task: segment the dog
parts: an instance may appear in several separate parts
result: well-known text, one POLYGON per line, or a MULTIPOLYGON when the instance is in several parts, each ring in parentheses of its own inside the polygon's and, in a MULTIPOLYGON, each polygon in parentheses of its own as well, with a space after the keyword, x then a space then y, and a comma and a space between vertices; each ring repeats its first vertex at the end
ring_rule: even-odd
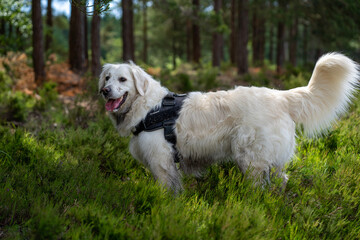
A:
MULTIPOLYGON (((346 111, 359 85, 359 67, 354 61, 339 53, 330 53, 323 56, 317 61, 308 85, 288 90, 276 90, 263 87, 246 87, 238 86, 231 90, 202 93, 203 92, 190 92, 185 99, 173 127, 177 142, 174 146, 164 138, 164 129, 159 129, 152 131, 143 131, 131 138, 129 148, 133 157, 143 163, 160 183, 176 193, 182 190, 181 173, 199 176, 205 168, 212 164, 223 161, 234 161, 244 174, 253 180, 255 185, 266 185, 274 174, 282 179, 285 187, 288 178, 284 170, 284 165, 291 160, 294 155, 296 142, 296 125, 302 125, 304 133, 310 136, 317 135, 330 127, 333 122, 346 111), (180 155, 179 166, 175 163, 174 158, 175 150, 180 155)), ((147 115, 151 110, 161 107, 162 101, 169 91, 138 66, 131 62, 122 64, 104 64, 99 81, 99 91, 106 101, 105 106, 114 125, 121 136, 128 136, 134 133, 136 127, 147 115)))

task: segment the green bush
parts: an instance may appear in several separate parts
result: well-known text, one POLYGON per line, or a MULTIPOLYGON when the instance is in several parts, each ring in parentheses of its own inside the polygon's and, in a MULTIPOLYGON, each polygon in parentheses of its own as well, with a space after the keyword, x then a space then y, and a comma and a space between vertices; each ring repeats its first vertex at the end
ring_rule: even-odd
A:
POLYGON ((177 78, 178 78, 181 84, 180 91, 185 92, 189 92, 193 90, 192 81, 191 83, 190 76, 185 73, 180 73, 175 76, 177 78))
POLYGON ((286 89, 290 89, 298 87, 306 86, 308 84, 309 78, 305 78, 302 73, 297 74, 299 75, 291 75, 285 79, 283 80, 284 88, 286 89))
MULTIPOLYGON (((0 234, 3 239, 358 239, 360 234, 360 164, 359 160, 360 148, 360 101, 356 100, 349 113, 323 138, 310 139, 299 133, 297 152, 292 161, 285 168, 290 177, 286 188, 282 191, 276 179, 269 187, 255 188, 250 180, 243 176, 235 164, 228 162, 209 167, 201 177, 184 176, 184 191, 175 197, 156 183, 149 171, 131 156, 128 150, 129 138, 121 139, 103 110, 94 110, 97 114, 90 115, 85 108, 74 108, 73 112, 66 112, 53 92, 55 86, 45 86, 41 93, 45 105, 51 103, 44 113, 39 112, 39 121, 30 129, 25 121, 21 128, 8 124, 0 125, 0 234), (60 121, 56 129, 45 124, 60 121), (80 121, 74 120, 80 116, 80 121)), ((190 80, 193 88, 199 89, 198 85, 204 88, 218 84, 216 78, 217 72, 206 66, 202 73, 182 75, 185 87, 190 80)), ((15 108, 22 108, 17 104, 35 101, 31 98, 5 89, 0 95, 7 101, 1 101, 0 106, 8 106, 10 97, 15 99, 15 108)), ((289 78, 287 87, 293 87, 308 79, 299 74, 289 78)), ((248 75, 249 81, 265 82, 265 75, 252 77, 248 75)), ((179 75, 170 73, 166 76, 171 79, 179 75)))
POLYGON ((12 121, 17 121, 21 122, 25 120, 35 104, 35 99, 30 96, 18 91, 17 91, 13 93, 9 91, 7 92, 0 93, 0 109, 1 115, 5 120, 12 121))
POLYGON ((243 76, 242 77, 245 82, 250 83, 248 84, 252 86, 263 87, 269 87, 270 83, 270 81, 268 77, 267 77, 263 71, 260 71, 258 74, 252 75, 248 73, 243 76))
POLYGON ((57 84, 54 82, 45 82, 38 92, 40 97, 40 99, 36 104, 36 108, 39 110, 44 110, 47 108, 48 108, 54 104, 57 99, 58 95, 56 88, 57 84))
POLYGON ((219 83, 217 81, 217 77, 219 73, 219 69, 211 66, 210 66, 197 70, 196 82, 201 90, 208 90, 217 88, 219 85, 219 83))

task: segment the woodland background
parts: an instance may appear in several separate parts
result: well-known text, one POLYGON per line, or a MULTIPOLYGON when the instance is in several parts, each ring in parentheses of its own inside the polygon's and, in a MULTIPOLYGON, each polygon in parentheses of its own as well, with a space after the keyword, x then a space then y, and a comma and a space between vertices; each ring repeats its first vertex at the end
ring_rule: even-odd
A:
POLYGON ((127 150, 129 138, 120 138, 106 115, 103 101, 98 93, 97 84, 102 63, 133 60, 173 92, 229 90, 236 85, 259 86, 281 89, 287 89, 306 85, 317 58, 328 51, 340 51, 355 60, 360 60, 360 1, 344 0, 113 0, 84 2, 59 0, 0 0, 0 238, 9 239, 360 239, 360 102, 357 96, 347 114, 320 138, 310 139, 298 131, 297 152, 292 161, 285 167, 290 180, 283 191, 277 178, 266 189, 254 188, 233 163, 227 162, 210 167, 201 177, 184 176, 184 191, 176 198, 154 182, 150 172, 131 157, 127 150), (59 13, 58 8, 65 5, 72 9, 68 14, 59 13))

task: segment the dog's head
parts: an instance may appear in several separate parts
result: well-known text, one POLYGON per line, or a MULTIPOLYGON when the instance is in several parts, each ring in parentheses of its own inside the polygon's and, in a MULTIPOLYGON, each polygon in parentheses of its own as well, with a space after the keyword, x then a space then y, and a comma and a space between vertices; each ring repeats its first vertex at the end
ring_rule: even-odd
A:
POLYGON ((145 95, 148 87, 148 75, 138 66, 131 62, 128 64, 104 64, 102 72, 100 75, 99 84, 99 91, 106 101, 107 101, 105 105, 106 110, 112 113, 117 113, 121 114, 125 113, 130 109, 131 105, 137 97, 145 95))

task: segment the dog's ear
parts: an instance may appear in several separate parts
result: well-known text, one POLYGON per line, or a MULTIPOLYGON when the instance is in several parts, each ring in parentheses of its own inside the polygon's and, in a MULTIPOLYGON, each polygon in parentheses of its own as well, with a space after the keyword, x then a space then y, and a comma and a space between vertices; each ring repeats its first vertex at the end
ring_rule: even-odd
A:
POLYGON ((134 64, 132 65, 131 66, 131 70, 134 80, 135 86, 138 92, 142 97, 146 92, 148 85, 147 73, 142 69, 134 64))

